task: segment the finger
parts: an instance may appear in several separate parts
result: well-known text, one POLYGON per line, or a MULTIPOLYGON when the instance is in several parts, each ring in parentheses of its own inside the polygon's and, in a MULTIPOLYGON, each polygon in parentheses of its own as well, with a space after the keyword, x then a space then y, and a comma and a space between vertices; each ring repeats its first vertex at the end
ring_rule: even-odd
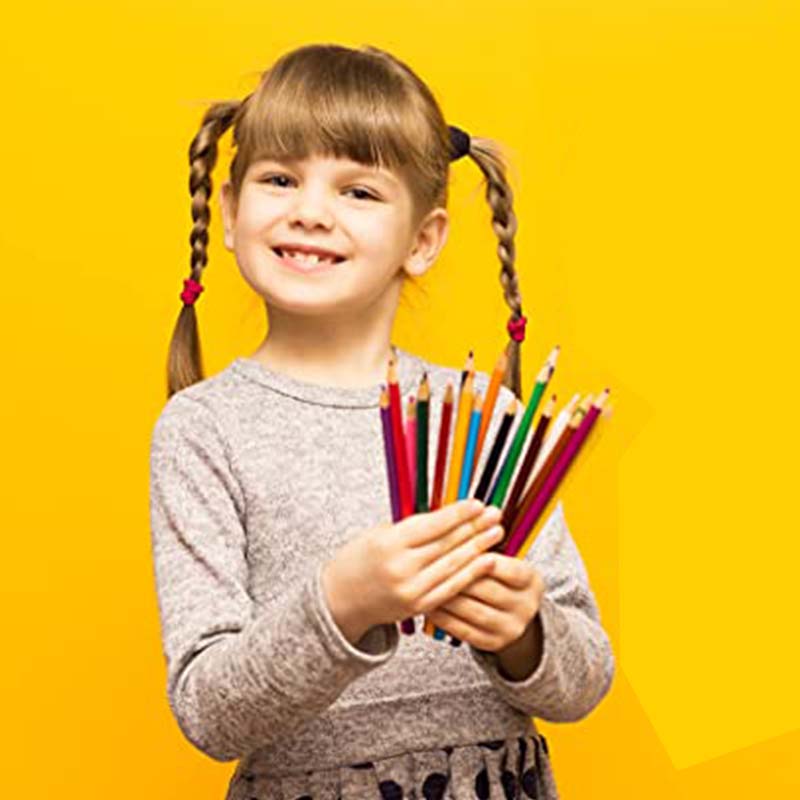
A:
MULTIPOLYGON (((477 535, 489 530, 492 526, 500 522, 502 515, 501 510, 494 506, 487 506, 482 513, 463 522, 449 532, 430 542, 415 549, 415 554, 418 571, 438 560, 456 548, 471 540, 477 535)), ((494 544, 498 544, 502 540, 501 536, 494 544)))
POLYGON ((428 615, 432 623, 454 637, 479 649, 486 650, 496 650, 498 638, 495 633, 475 627, 457 616, 442 610, 438 610, 428 615))
POLYGON ((417 613, 425 613, 430 609, 444 604, 468 585, 484 575, 491 569, 491 560, 494 555, 483 552, 502 536, 502 528, 497 526, 460 546, 418 573, 412 583, 414 595, 419 598, 417 613))
POLYGON ((514 590, 524 589, 530 585, 533 579, 533 567, 525 561, 515 557, 494 553, 491 573, 492 577, 514 590))
POLYGON ((456 596, 444 604, 443 608, 450 610, 457 609, 454 605, 464 598, 506 611, 513 610, 517 602, 518 593, 511 589, 505 584, 493 578, 490 573, 480 578, 473 583, 467 586, 456 596))
POLYGON ((461 620, 472 627, 487 632, 497 631, 501 624, 506 613, 503 609, 499 609, 492 604, 485 603, 466 596, 462 592, 442 606, 434 609, 427 616, 436 624, 435 617, 439 612, 444 612, 461 620))
POLYGON ((396 524, 404 530, 405 544, 409 547, 415 547, 426 544, 440 537, 443 532, 460 525, 475 517, 481 513, 486 506, 483 502, 475 498, 467 498, 454 503, 448 504, 434 511, 418 513, 408 516, 396 524))

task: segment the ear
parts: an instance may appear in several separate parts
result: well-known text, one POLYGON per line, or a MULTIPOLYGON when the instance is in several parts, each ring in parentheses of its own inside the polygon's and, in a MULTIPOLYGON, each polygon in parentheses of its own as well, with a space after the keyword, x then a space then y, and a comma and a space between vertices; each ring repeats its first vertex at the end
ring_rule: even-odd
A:
POLYGON ((421 276, 432 266, 446 242, 449 231, 449 216, 447 210, 441 207, 436 207, 422 221, 418 227, 411 249, 403 264, 403 268, 410 276, 421 276))
POLYGON ((224 230, 224 242, 226 249, 232 252, 234 248, 234 241, 233 232, 236 212, 233 194, 233 187, 230 180, 226 180, 220 187, 219 196, 220 209, 224 230))

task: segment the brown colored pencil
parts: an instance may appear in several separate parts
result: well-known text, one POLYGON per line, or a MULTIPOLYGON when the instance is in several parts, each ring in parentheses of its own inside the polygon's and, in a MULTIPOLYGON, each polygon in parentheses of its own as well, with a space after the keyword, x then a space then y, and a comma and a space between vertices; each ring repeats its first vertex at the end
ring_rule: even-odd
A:
POLYGON ((533 435, 530 440, 521 466, 518 471, 512 488, 505 502, 501 525, 508 531, 515 517, 519 499, 527 482, 542 446, 545 433, 551 421, 557 395, 553 394, 543 409, 533 435))
POLYGON ((441 506, 448 450, 454 401, 454 394, 452 382, 447 382, 442 406, 433 486, 430 505, 430 510, 436 510, 441 506))

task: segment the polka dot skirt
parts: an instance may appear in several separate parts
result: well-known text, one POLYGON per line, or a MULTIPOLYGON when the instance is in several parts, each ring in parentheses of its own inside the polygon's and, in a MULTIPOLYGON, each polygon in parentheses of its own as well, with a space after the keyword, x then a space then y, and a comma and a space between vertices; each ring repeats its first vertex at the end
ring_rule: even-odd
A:
POLYGON ((547 741, 539 734, 402 754, 374 761, 274 778, 238 772, 232 778, 226 800, 528 800, 557 800, 558 795, 550 766, 547 741))

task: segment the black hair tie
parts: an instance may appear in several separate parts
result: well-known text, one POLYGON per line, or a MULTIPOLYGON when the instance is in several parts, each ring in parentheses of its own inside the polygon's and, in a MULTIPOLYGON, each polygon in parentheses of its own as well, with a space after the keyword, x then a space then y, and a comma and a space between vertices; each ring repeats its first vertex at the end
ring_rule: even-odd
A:
POLYGON ((470 153, 470 145, 471 143, 469 134, 456 126, 450 125, 451 143, 452 147, 451 154, 451 161, 457 160, 470 153))

